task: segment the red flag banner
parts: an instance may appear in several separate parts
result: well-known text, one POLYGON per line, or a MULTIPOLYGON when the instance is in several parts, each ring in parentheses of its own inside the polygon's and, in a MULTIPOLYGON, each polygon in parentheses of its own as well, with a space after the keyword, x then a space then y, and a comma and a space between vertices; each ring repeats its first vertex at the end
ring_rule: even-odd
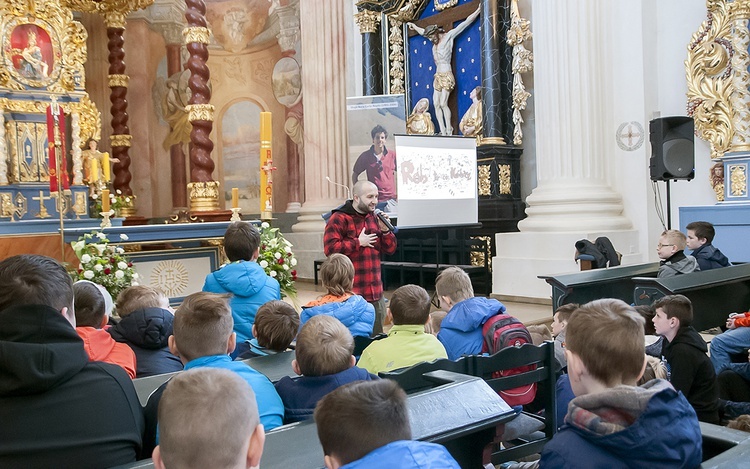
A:
POLYGON ((47 133, 48 143, 48 163, 50 182, 50 194, 57 193, 58 189, 56 147, 54 135, 57 127, 59 134, 60 150, 61 174, 62 190, 69 190, 70 179, 67 170, 67 160, 65 152, 65 115, 62 107, 56 104, 57 116, 53 112, 52 105, 48 106, 46 112, 47 133))

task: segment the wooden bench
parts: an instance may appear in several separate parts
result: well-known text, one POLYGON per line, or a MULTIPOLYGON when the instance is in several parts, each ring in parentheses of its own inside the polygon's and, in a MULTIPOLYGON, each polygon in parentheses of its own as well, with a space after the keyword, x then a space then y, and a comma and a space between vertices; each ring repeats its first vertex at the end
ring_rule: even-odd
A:
POLYGON ((700 331, 724 325, 727 317, 730 313, 747 311, 750 300, 750 264, 741 264, 722 268, 663 278, 633 278, 634 289, 632 300, 637 305, 646 305, 666 295, 679 294, 684 295, 691 300, 694 312, 693 327, 700 331))
POLYGON ((601 298, 617 298, 631 305, 634 286, 633 277, 656 277, 660 263, 655 263, 621 266, 556 275, 545 275, 537 276, 552 286, 552 310, 554 311, 564 304, 573 303, 583 304, 601 298))
POLYGON ((750 459, 750 433, 732 429, 717 425, 700 422, 702 438, 703 456, 704 460, 700 467, 703 468, 721 468, 732 469, 742 467, 748 467, 750 459))

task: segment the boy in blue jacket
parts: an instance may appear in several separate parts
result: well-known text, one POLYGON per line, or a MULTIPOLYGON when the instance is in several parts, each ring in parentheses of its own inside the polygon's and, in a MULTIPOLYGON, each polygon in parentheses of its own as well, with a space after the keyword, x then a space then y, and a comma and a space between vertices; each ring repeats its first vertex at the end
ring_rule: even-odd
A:
POLYGON ((375 381, 354 383, 338 388, 319 401, 314 414, 319 439, 323 448, 325 465, 329 469, 458 469, 459 465, 442 445, 411 440, 411 430, 405 392, 392 380, 379 380, 375 381))
POLYGON ((566 351, 570 383, 576 397, 570 402, 563 426, 542 451, 540 468, 624 468, 635 467, 696 468, 702 463, 702 441, 699 423, 695 412, 682 394, 677 392, 666 380, 655 379, 640 387, 635 385, 645 369, 643 318, 622 300, 602 299, 585 304, 570 318, 566 330, 566 351))
POLYGON ((504 313, 506 309, 504 305, 497 300, 481 297, 475 297, 471 281, 467 273, 458 267, 448 267, 437 276, 435 288, 442 307, 450 308, 448 314, 442 321, 440 331, 437 336, 445 348, 449 359, 454 360, 464 355, 480 354, 483 341, 482 328, 485 322, 493 316, 504 313))
POLYGON ((274 385, 284 404, 285 416, 285 424, 305 420, 311 417, 318 401, 324 396, 342 385, 361 380, 378 380, 377 376, 371 375, 368 371, 355 366, 355 358, 352 354, 354 349, 353 337, 346 327, 334 317, 323 315, 311 317, 298 334, 295 352, 296 359, 292 361, 292 370, 300 376, 293 378, 285 376, 274 385))
POLYGON ((257 261, 259 255, 260 233, 254 226, 246 222, 236 222, 229 225, 224 237, 224 250, 230 263, 207 276, 202 291, 221 294, 229 293, 233 295, 230 302, 234 324, 234 331, 237 337, 237 347, 231 354, 232 358, 236 358, 251 347, 246 343, 253 338, 252 329, 256 313, 259 307, 268 301, 281 299, 280 288, 278 281, 267 275, 257 261))
POLYGON ((690 255, 696 259, 701 271, 730 266, 731 264, 726 256, 718 249, 713 246, 712 242, 715 236, 715 229, 711 223, 703 221, 690 222, 686 227, 687 234, 686 247, 692 250, 690 255))

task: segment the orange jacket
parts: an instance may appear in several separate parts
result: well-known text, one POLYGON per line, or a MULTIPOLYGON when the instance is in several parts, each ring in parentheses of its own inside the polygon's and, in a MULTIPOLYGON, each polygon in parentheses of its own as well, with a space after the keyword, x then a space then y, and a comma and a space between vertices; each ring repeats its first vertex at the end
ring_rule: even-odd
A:
POLYGON ((131 379, 134 379, 136 375, 136 358, 134 352, 127 344, 116 342, 107 331, 87 326, 76 327, 76 331, 83 341, 85 349, 89 357, 89 361, 101 361, 117 365, 121 367, 127 372, 131 379))
POLYGON ((734 317, 734 323, 736 327, 749 327, 750 325, 750 312, 746 312, 741 314, 734 317))

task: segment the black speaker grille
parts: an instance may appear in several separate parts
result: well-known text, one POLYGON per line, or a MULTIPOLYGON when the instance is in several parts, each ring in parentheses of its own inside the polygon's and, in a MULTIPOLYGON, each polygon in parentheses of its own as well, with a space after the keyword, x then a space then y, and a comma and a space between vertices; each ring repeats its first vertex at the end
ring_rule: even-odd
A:
POLYGON ((672 178, 686 178, 694 171, 693 142, 685 139, 674 139, 664 143, 664 165, 666 170, 670 173, 672 178))

